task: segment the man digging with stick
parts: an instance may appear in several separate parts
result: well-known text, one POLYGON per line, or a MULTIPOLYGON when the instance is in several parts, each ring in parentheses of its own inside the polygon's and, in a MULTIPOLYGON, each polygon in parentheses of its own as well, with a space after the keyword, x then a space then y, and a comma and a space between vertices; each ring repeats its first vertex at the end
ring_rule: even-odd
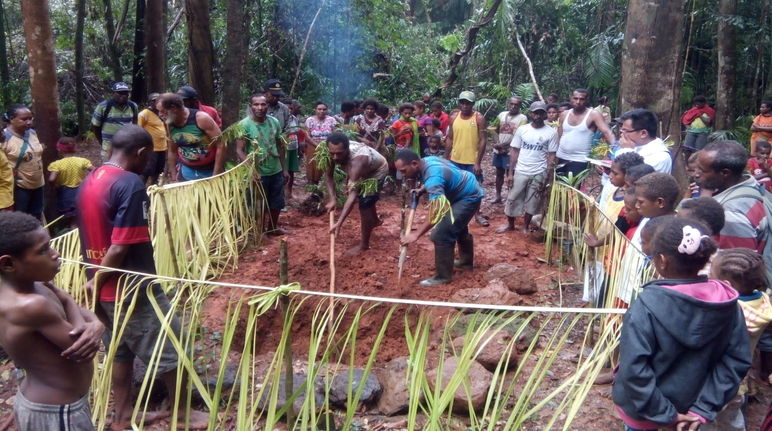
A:
POLYGON ((347 136, 343 133, 335 132, 328 136, 327 141, 332 163, 326 174, 326 178, 329 200, 326 206, 327 212, 334 212, 336 205, 336 197, 334 175, 335 165, 340 166, 348 175, 347 190, 347 198, 337 222, 330 228, 330 232, 337 236, 344 221, 352 211, 355 200, 358 200, 361 225, 361 241, 359 245, 347 251, 346 254, 355 255, 369 248, 369 242, 372 231, 379 223, 376 206, 383 181, 388 173, 388 164, 386 158, 369 146, 355 141, 349 141, 347 136))
POLYGON ((473 173, 462 170, 449 161, 435 157, 419 158, 418 154, 410 150, 403 149, 397 151, 395 158, 396 169, 406 178, 421 178, 424 186, 415 192, 419 195, 428 193, 430 205, 430 212, 425 221, 417 230, 406 235, 401 240, 401 245, 406 246, 414 242, 436 225, 430 239, 435 243, 435 261, 436 275, 419 283, 423 286, 432 286, 450 283, 454 266, 464 269, 472 269, 474 251, 472 235, 468 232, 468 225, 480 207, 484 192, 473 173), (453 261, 455 243, 459 245, 459 260, 453 261))

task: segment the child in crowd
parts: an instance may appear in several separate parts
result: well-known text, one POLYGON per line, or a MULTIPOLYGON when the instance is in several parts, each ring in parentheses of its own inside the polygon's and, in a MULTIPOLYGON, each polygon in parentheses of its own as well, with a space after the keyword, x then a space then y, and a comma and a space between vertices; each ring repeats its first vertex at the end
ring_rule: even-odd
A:
POLYGON ((71 228, 76 228, 76 223, 75 216, 76 212, 75 203, 79 187, 82 182, 90 171, 94 169, 92 163, 87 159, 80 157, 63 157, 67 153, 74 152, 74 147, 70 147, 65 144, 58 143, 57 148, 59 151, 60 159, 51 163, 48 167, 49 173, 49 183, 55 187, 56 191, 56 206, 57 212, 62 218, 62 224, 71 228))
POLYGON ((747 168, 750 173, 759 183, 763 184, 768 191, 772 186, 770 179, 770 171, 772 170, 772 166, 769 162, 769 157, 772 150, 772 145, 768 142, 764 140, 758 140, 756 143, 756 149, 755 156, 751 156, 748 160, 747 164, 747 168))
POLYGON ((444 142, 444 135, 441 129, 441 124, 440 120, 436 118, 432 118, 430 123, 426 123, 426 133, 427 137, 437 136, 444 142))
POLYGON ((425 156, 432 156, 436 157, 445 158, 445 150, 442 144, 441 138, 437 135, 429 136, 427 148, 425 152, 425 156))
POLYGON ((3 234, 3 240, 0 244, 0 344, 18 367, 25 370, 25 377, 18 390, 13 405, 17 429, 24 431, 57 430, 64 429, 82 431, 93 429, 88 401, 88 394, 93 375, 92 357, 96 354, 104 327, 93 313, 78 306, 71 296, 49 283, 59 270, 59 254, 51 248, 49 235, 36 218, 20 212, 1 212, 0 217, 0 230, 3 234))
POLYGON ((714 420, 717 414, 735 395, 740 383, 750 366, 749 341, 743 317, 737 306, 738 294, 726 283, 697 275, 717 248, 706 227, 694 220, 671 219, 657 229, 652 242, 653 264, 663 279, 647 283, 624 317, 620 341, 620 361, 612 392, 614 402, 627 430, 653 430, 678 426, 680 430, 694 430, 701 424, 714 420))
POLYGON ((638 231, 631 241, 632 245, 641 248, 640 236, 639 234, 641 230, 650 219, 661 216, 675 213, 676 206, 681 197, 680 189, 676 180, 669 174, 655 172, 646 175, 635 181, 636 195, 636 207, 642 218, 640 222, 638 231))
POLYGON ((653 254, 653 239, 659 227, 674 219, 674 215, 669 214, 651 219, 641 228, 640 236, 641 238, 641 250, 647 258, 647 262, 651 261, 653 254))
POLYGON ((684 218, 694 219, 703 223, 710 229, 711 233, 715 240, 725 223, 725 213, 723 207, 714 199, 710 197, 700 197, 685 200, 680 203, 677 213, 677 217, 684 218))
POLYGON ((655 172, 654 168, 649 165, 645 164, 639 164, 641 165, 636 165, 628 169, 625 174, 625 188, 631 188, 635 186, 635 182, 642 177, 651 173, 655 172))
MULTIPOLYGON (((739 294, 738 302, 743 312, 747 329, 750 339, 750 355, 752 356, 761 337, 772 320, 772 305, 766 292, 767 284, 764 262, 762 256, 754 250, 746 248, 733 248, 719 251, 713 261, 711 277, 729 283, 739 294)), ((746 431, 746 423, 743 412, 748 395, 753 395, 754 390, 746 377, 737 394, 718 414, 714 421, 701 426, 699 430, 710 431, 746 431)))
POLYGON ((630 188, 625 190, 624 208, 617 218, 615 225, 620 231, 624 233, 627 238, 631 240, 637 230, 641 217, 636 207, 636 202, 635 187, 630 188))

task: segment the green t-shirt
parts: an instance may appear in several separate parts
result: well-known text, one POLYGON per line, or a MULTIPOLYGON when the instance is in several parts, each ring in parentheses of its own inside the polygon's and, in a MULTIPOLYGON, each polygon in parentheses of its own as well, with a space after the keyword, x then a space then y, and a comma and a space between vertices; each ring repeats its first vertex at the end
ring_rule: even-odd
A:
POLYGON ((266 116, 266 120, 262 123, 258 123, 247 117, 241 120, 239 124, 243 127, 248 138, 246 148, 248 154, 255 150, 255 142, 262 148, 265 158, 259 162, 259 172, 261 176, 267 176, 276 174, 282 171, 277 144, 280 138, 281 130, 278 120, 270 116, 266 116))

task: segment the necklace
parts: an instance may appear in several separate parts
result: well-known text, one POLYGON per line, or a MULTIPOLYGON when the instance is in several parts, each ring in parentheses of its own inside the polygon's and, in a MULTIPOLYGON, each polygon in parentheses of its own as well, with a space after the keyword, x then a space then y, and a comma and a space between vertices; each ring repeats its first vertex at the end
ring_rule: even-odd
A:
POLYGON ((123 167, 116 163, 115 162, 107 161, 108 162, 104 162, 103 165, 107 165, 115 167, 125 171, 125 170, 123 167))

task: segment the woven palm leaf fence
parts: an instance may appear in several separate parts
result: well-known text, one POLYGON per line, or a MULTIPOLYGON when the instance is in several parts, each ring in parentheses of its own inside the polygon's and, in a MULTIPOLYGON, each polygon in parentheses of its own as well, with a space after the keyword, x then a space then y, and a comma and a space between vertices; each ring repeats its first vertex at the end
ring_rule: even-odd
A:
MULTIPOLYGON (((376 372, 385 337, 395 338, 394 326, 401 328, 407 359, 403 377, 408 392, 403 429, 418 430, 472 429, 477 430, 570 429, 596 379, 617 345, 621 309, 574 309, 427 303, 422 301, 337 295, 333 315, 325 292, 305 291, 296 282, 281 286, 245 286, 208 281, 237 266, 239 253, 259 232, 260 189, 252 173, 255 165, 250 160, 218 177, 188 184, 173 185, 151 190, 151 227, 159 275, 154 277, 137 274, 123 278, 110 348, 97 356, 91 398, 93 417, 99 429, 108 423, 110 404, 110 373, 116 345, 138 298, 147 296, 165 326, 155 351, 170 343, 180 356, 178 373, 188 375, 188 385, 176 388, 178 403, 211 412, 209 430, 272 430, 279 421, 296 430, 370 429, 367 415, 360 414, 360 402, 368 377, 376 372), (228 289, 231 295, 219 327, 203 326, 202 312, 214 289, 228 289), (471 399, 480 382, 469 378, 487 348, 495 344, 502 353, 498 362, 489 365, 482 399, 471 399), (164 288, 171 300, 171 311, 165 315, 145 289, 151 280, 164 288), (276 325, 267 364, 256 361, 268 325, 276 325), (288 381, 286 370, 300 367, 304 377, 285 392, 288 381), (343 401, 332 396, 335 379, 344 380, 345 394, 343 401), (293 336, 305 340, 301 355, 290 351, 293 336), (173 315, 180 319, 182 330, 178 337, 170 328, 173 315), (301 334, 294 325, 300 316, 311 318, 301 334), (438 321, 436 311, 443 307, 453 309, 438 321), (235 368, 231 384, 226 386, 224 376, 235 368), (218 333, 216 340, 204 334, 218 333)), ((65 262, 55 282, 84 303, 94 303, 83 291, 84 278, 77 233, 69 233, 52 241, 65 262)), ((157 407, 152 388, 159 355, 155 355, 141 384, 135 407, 134 429, 144 428, 143 413, 157 407)), ((581 220, 568 218, 564 210, 562 223, 581 220)))

